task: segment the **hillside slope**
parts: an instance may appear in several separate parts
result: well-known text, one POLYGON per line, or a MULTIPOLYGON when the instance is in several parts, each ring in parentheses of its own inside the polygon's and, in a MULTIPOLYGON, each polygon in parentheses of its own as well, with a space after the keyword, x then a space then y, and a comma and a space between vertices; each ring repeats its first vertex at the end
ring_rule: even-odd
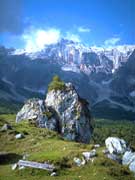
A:
POLYGON ((11 123, 12 129, 4 132, 0 132, 0 140, 1 144, 0 149, 0 180, 33 180, 40 179, 47 180, 51 179, 66 180, 80 180, 78 179, 87 180, 89 179, 94 180, 122 180, 134 180, 133 175, 129 172, 128 168, 120 165, 118 163, 108 159, 103 155, 102 151, 105 147, 104 146, 104 140, 108 135, 113 135, 121 137, 125 136, 127 133, 128 141, 133 145, 135 145, 133 135, 134 125, 128 122, 124 123, 117 123, 109 121, 104 123, 104 120, 99 120, 95 122, 95 128, 94 137, 91 144, 87 145, 68 141, 65 141, 58 135, 55 132, 44 129, 38 128, 28 124, 28 122, 15 123, 15 115, 0 115, 0 127, 5 123, 11 123), (43 162, 48 161, 54 164, 57 168, 57 172, 58 176, 54 177, 50 177, 50 173, 49 173, 44 170, 39 170, 35 169, 27 168, 20 170, 11 171, 11 165, 21 159, 24 154, 28 154, 27 159, 32 161, 43 162), (74 164, 73 157, 81 157, 81 153, 85 151, 91 150, 93 147, 93 143, 96 143, 99 142, 103 145, 97 149, 97 155, 93 163, 89 162, 84 166, 78 167, 74 164), (23 133, 25 137, 22 139, 15 139, 14 136, 18 133, 23 133), (4 160, 3 159, 2 152, 6 154, 4 160), (115 132, 113 126, 115 126, 115 132))

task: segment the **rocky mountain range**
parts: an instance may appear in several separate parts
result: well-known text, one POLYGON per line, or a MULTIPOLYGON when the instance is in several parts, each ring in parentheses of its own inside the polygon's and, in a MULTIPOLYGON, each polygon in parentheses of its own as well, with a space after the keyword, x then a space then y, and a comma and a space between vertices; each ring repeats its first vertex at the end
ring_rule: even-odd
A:
POLYGON ((4 102, 15 102, 23 103, 27 99, 31 97, 43 97, 47 89, 48 84, 53 76, 57 74, 66 82, 70 82, 74 84, 80 95, 89 101, 94 116, 117 119, 126 118, 133 120, 135 120, 135 57, 135 46, 117 46, 112 48, 92 47, 87 47, 81 44, 63 39, 57 43, 47 46, 39 52, 29 53, 24 50, 7 49, 3 47, 0 48, 0 99, 4 102))

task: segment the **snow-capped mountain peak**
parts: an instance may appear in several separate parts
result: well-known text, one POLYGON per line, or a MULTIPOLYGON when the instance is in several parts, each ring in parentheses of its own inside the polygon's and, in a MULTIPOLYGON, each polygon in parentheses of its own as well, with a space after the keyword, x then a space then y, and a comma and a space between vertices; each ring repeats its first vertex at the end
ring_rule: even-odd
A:
POLYGON ((124 45, 112 47, 106 47, 108 48, 93 46, 89 47, 77 42, 74 42, 70 40, 65 39, 61 39, 58 43, 47 45, 41 50, 37 51, 38 52, 29 53, 24 49, 16 49, 13 54, 17 55, 24 54, 32 59, 38 59, 36 58, 45 59, 49 59, 53 60, 59 64, 63 65, 65 67, 62 69, 68 69, 72 71, 73 68, 68 67, 73 67, 80 66, 79 69, 88 73, 92 72, 95 65, 97 70, 105 68, 105 63, 110 64, 112 61, 112 66, 111 71, 109 68, 110 73, 114 73, 117 68, 122 64, 120 63, 126 62, 126 61, 131 54, 135 48, 135 45, 124 45), (72 66, 69 65, 73 64, 72 65, 72 66), (67 67, 69 68, 65 68, 66 67, 67 67))

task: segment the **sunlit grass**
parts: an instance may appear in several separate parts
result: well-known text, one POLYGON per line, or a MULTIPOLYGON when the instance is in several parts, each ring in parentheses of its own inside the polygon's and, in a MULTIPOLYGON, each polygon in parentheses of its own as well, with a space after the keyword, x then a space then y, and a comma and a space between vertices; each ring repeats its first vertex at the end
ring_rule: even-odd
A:
MULTIPOLYGON (((55 179, 62 180, 80 180, 78 179, 87 180, 119 180, 123 179, 124 180, 132 180, 134 179, 132 175, 129 171, 127 167, 124 167, 113 161, 105 158, 105 157, 101 151, 105 148, 104 145, 97 149, 97 156, 95 159, 94 163, 89 162, 85 166, 81 167, 76 167, 73 161, 73 157, 81 157, 83 151, 89 151, 93 148, 93 144, 87 144, 89 145, 74 142, 66 141, 61 138, 57 133, 46 129, 34 127, 34 126, 29 124, 27 120, 19 123, 15 123, 15 115, 0 115, 0 127, 5 123, 10 123, 14 127, 10 130, 4 132, 0 132, 0 152, 12 153, 16 155, 16 159, 19 156, 23 156, 24 154, 28 154, 27 159, 32 161, 43 162, 48 161, 56 166, 57 171, 58 175, 57 177, 50 177, 50 173, 43 170, 34 169, 30 168, 27 168, 23 170, 19 170, 11 171, 11 158, 8 163, 2 164, 0 166, 0 180, 38 180, 36 179, 45 180, 55 179), (25 138, 17 140, 14 137, 16 133, 24 133, 25 138)), ((104 129, 114 127, 115 123, 101 120, 97 120, 95 126, 95 134, 99 133, 98 136, 104 138, 106 133, 102 134, 104 129)), ((92 140, 94 143, 98 142, 98 137, 96 141, 92 140)), ((125 127, 127 129, 127 123, 125 127)), ((129 125, 130 128, 130 122, 129 125)))

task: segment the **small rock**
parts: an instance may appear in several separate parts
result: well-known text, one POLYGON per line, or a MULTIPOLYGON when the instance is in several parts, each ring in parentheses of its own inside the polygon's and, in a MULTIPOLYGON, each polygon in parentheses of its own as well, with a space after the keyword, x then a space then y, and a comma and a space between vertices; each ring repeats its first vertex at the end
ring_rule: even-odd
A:
POLYGON ((77 166, 81 166, 81 159, 75 157, 74 160, 74 161, 77 166))
POLYGON ((15 137, 16 139, 20 139, 24 138, 24 135, 20 133, 18 134, 16 134, 15 137))
POLYGON ((96 144, 95 143, 94 148, 99 148, 100 146, 100 144, 96 144))
POLYGON ((57 176, 57 173, 56 172, 52 172, 50 176, 57 176))
POLYGON ((84 157, 87 161, 90 160, 90 152, 84 152, 82 153, 84 157))
POLYGON ((12 165, 12 170, 15 170, 17 168, 18 164, 16 163, 12 165))
POLYGON ((12 129, 11 125, 7 124, 4 124, 1 129, 1 131, 7 131, 8 129, 12 129))
POLYGON ((82 165, 83 165, 81 159, 80 159, 76 157, 74 159, 75 164, 79 167, 82 165))
POLYGON ((82 154, 87 161, 89 161, 91 158, 96 156, 96 150, 94 148, 92 151, 88 152, 83 152, 82 154))

